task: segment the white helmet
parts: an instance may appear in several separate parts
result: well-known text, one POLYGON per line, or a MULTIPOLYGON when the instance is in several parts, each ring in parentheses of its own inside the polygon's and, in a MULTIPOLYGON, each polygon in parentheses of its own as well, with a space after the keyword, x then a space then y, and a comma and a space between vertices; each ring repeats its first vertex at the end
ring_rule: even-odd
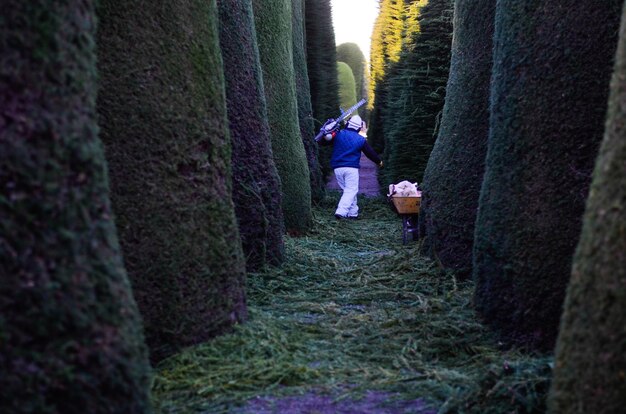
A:
POLYGON ((360 116, 358 115, 354 115, 356 116, 351 117, 348 122, 347 124, 347 128, 352 129, 358 131, 362 128, 363 124, 363 122, 360 116))

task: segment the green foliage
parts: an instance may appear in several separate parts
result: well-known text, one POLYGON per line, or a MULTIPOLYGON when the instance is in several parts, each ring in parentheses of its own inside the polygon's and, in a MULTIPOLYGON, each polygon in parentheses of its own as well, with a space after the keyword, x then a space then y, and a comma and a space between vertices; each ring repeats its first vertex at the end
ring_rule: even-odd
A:
MULTIPOLYGON (((364 54, 356 43, 344 43, 337 46, 337 61, 346 63, 351 69, 354 76, 356 87, 356 100, 359 100, 363 98, 368 99, 366 70, 366 62, 364 54)), ((367 110, 365 106, 362 106, 359 110, 359 114, 364 119, 368 118, 367 110)))
MULTIPOLYGON (((336 117, 339 112, 339 101, 336 66, 336 48, 330 0, 305 0, 306 53, 314 121, 314 127, 317 131, 327 119, 336 117)), ((330 172, 330 159, 332 152, 331 147, 324 147, 319 150, 320 155, 319 159, 323 175, 326 179, 330 172)))
POLYGON ((356 94, 356 87, 355 78, 350 67, 345 62, 337 62, 338 86, 341 108, 346 109, 357 103, 356 94))
POLYGON ((338 111, 339 101, 337 87, 337 76, 335 64, 337 60, 335 40, 330 0, 305 0, 306 46, 307 62, 315 126, 316 130, 329 118, 335 117, 338 111))
POLYGON ((474 225, 483 175, 489 129, 489 100, 492 59, 492 42, 496 0, 483 0, 477 1, 457 0, 455 5, 452 53, 445 103, 439 134, 427 164, 422 185, 423 193, 420 216, 425 237, 425 250, 445 267, 452 269, 463 279, 471 274, 474 225))
POLYGON ((611 88, 606 129, 599 156, 596 162, 580 240, 574 259, 557 345, 554 378, 549 405, 550 413, 586 412, 603 414, 623 412, 626 402, 625 383, 626 363, 626 268, 626 172, 624 168, 626 161, 625 119, 626 115, 626 10, 622 13, 622 24, 615 68, 611 88))
POLYGON ((0 160, 0 343, 0 413, 145 413, 150 411, 149 396, 150 370, 138 312, 124 268, 110 205, 106 164, 96 122, 96 110, 95 1, 29 2, 12 0, 4 3, 0 36, 3 51, 0 55, 0 160))
POLYGON ((419 10, 419 31, 412 34, 413 40, 404 50, 399 61, 388 75, 385 101, 380 107, 385 144, 383 158, 386 166, 379 178, 383 189, 390 183, 405 180, 421 182, 425 168, 437 135, 443 108, 449 70, 452 32, 453 0, 431 0, 419 10))
POLYGON ((291 0, 252 0, 265 89, 273 154, 281 180, 283 195, 282 203, 287 231, 298 232, 306 231, 311 223, 311 196, 310 175, 303 143, 299 127, 298 107, 293 60, 293 45, 291 0))
POLYGON ((379 0, 379 13, 374 25, 371 41, 370 58, 370 73, 368 94, 369 96, 367 109, 371 110, 369 120, 368 141, 376 152, 384 153, 385 137, 383 121, 387 98, 387 89, 389 73, 400 59, 400 53, 403 48, 403 34, 405 30, 405 0, 379 0))
POLYGON ((229 329, 233 324, 246 318, 244 279, 245 266, 231 196, 231 148, 228 133, 224 93, 223 64, 220 55, 215 2, 198 1, 180 2, 146 0, 120 3, 112 0, 101 0, 99 10, 100 29, 98 33, 100 84, 98 109, 111 177, 112 199, 126 264, 145 323, 146 335, 152 358, 158 360, 186 346, 204 341, 229 329))
POLYGON ((371 109, 374 105, 374 95, 377 90, 377 85, 383 81, 391 65, 398 62, 400 58, 400 54, 403 46, 402 42, 404 29, 405 5, 405 0, 379 0, 379 13, 375 21, 372 34, 370 54, 370 79, 369 92, 370 96, 369 103, 371 109))
POLYGON ((547 351, 554 347, 566 287, 571 272, 572 258, 579 236, 585 200, 595 157, 602 137, 612 64, 615 52, 622 1, 612 0, 600 9, 593 0, 561 2, 500 0, 497 4, 494 44, 494 62, 492 80, 490 130, 485 172, 480 197, 474 244, 473 274, 477 284, 475 303, 478 311, 501 336, 502 341, 547 351))
POLYGON ((300 126, 300 130, 307 157, 310 175, 312 201, 319 202, 323 198, 324 194, 325 185, 319 161, 318 146, 314 139, 317 131, 314 127, 310 87, 307 65, 306 54, 305 29, 305 8, 304 0, 292 0, 293 54, 297 96, 298 102, 298 111, 300 126))
POLYGON ((258 270, 267 263, 276 264, 282 262, 284 246, 283 240, 284 226, 281 203, 281 184, 273 158, 260 61, 257 45, 252 6, 252 0, 218 0, 220 24, 220 41, 222 53, 226 86, 226 94, 232 149, 233 195, 242 243, 248 270, 258 270))
POLYGON ((459 282, 450 274, 439 271, 434 263, 419 254, 419 245, 401 245, 400 221, 380 199, 362 199, 360 203, 370 219, 353 222, 336 222, 333 215, 338 197, 334 195, 315 210, 315 230, 306 238, 286 238, 286 262, 280 269, 269 269, 249 277, 250 323, 237 327, 235 333, 190 349, 162 363, 154 387, 157 403, 164 412, 252 412, 235 406, 267 396, 298 396, 312 391, 342 400, 352 400, 371 390, 390 393, 390 399, 410 400, 424 399, 441 413, 542 413, 551 373, 550 358, 528 356, 514 350, 503 350, 476 317, 471 305, 473 286, 471 281, 459 282))

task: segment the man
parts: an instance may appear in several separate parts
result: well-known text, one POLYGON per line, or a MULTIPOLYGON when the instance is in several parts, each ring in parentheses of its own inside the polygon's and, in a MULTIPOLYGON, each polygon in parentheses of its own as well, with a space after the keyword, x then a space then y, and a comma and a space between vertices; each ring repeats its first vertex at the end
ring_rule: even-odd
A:
POLYGON ((382 169, 384 163, 367 142, 365 138, 359 134, 364 125, 360 116, 356 115, 348 120, 346 128, 342 130, 333 130, 326 134, 320 144, 333 145, 333 149, 330 164, 334 171, 338 183, 343 192, 335 213, 336 219, 358 219, 359 209, 357 203, 357 196, 359 185, 359 174, 361 151, 372 161, 382 169))

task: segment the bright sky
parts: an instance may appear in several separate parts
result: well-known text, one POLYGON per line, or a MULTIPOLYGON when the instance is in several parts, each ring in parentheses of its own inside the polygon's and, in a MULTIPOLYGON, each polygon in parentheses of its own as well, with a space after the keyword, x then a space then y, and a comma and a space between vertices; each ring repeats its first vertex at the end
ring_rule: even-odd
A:
POLYGON ((336 44, 339 45, 343 43, 352 42, 358 44, 367 60, 369 61, 371 37, 374 22, 378 14, 378 0, 331 0, 331 3, 336 44))

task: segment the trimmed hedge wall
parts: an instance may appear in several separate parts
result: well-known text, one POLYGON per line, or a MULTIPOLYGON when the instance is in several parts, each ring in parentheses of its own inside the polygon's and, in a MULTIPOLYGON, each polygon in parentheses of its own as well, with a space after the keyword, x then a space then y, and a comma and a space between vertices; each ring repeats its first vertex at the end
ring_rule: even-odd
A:
POLYGON ((99 10, 100 27, 98 37, 101 84, 98 107, 111 178, 112 199, 126 264, 145 323, 147 340, 153 360, 159 360, 186 346, 196 344, 222 333, 234 324, 246 318, 244 288, 245 266, 231 195, 231 149, 226 116, 223 72, 218 39, 216 1, 137 0, 122 2, 101 0, 99 10))
POLYGON ((300 129, 302 140, 305 148, 307 160, 309 168, 312 200, 317 203, 321 201, 325 194, 325 185, 319 160, 319 155, 318 146, 314 139, 318 129, 314 128, 310 86, 307 65, 305 31, 305 0, 292 0, 292 14, 293 54, 300 129))
POLYGON ((502 341, 540 350, 551 350, 554 345, 574 251, 579 237, 583 212, 592 169, 602 135, 613 59, 615 53, 622 0, 613 0, 600 7, 593 0, 557 2, 542 0, 525 1, 501 0, 497 4, 494 43, 494 62, 492 82, 490 131, 485 173, 480 197, 475 237, 473 274, 477 284, 475 302, 479 314, 500 334, 502 341))
POLYGON ((471 276, 473 238, 479 194, 483 176, 489 129, 489 99, 492 62, 492 43, 496 0, 483 0, 477 1, 457 0, 455 5, 452 53, 445 103, 439 134, 427 164, 422 185, 423 195, 420 218, 425 251, 445 267, 454 270, 462 279, 471 276))
POLYGON ((337 62, 337 67, 340 103, 341 108, 346 109, 356 104, 356 83, 350 66, 343 62, 337 62))
POLYGON ((315 126, 316 131, 329 118, 337 116, 339 103, 337 87, 337 77, 336 68, 334 64, 337 60, 336 55, 336 48, 330 0, 305 0, 306 53, 311 95, 313 110, 313 116, 316 121, 315 126))
MULTIPOLYGON (((315 131, 316 133, 327 119, 336 117, 339 113, 339 101, 336 66, 336 48, 330 0, 305 0, 306 53, 315 131)), ((324 146, 319 149, 319 161, 324 179, 331 173, 330 162, 332 147, 324 146)))
MULTIPOLYGON (((370 110, 369 117, 368 142, 377 153, 383 154, 385 149, 385 141, 384 119, 386 115, 388 80, 393 69, 400 62, 403 45, 403 34, 406 28, 404 23, 405 17, 405 0, 379 0, 379 13, 375 21, 371 38, 370 57, 370 73, 368 95, 369 96, 367 109, 370 110)), ((379 174, 379 181, 386 183, 386 179, 380 179, 384 173, 379 174)), ((388 188, 386 184, 380 188, 388 188)))
POLYGON ((585 215, 582 233, 575 257, 557 344, 554 377, 548 406, 551 413, 569 413, 580 412, 604 414, 623 412, 626 402, 626 266, 626 151, 626 9, 622 15, 622 25, 616 65, 612 81, 607 123, 604 138, 596 164, 585 215))
POLYGON ((415 33, 415 39, 412 47, 405 49, 398 64, 390 71, 387 81, 386 101, 381 108, 382 129, 384 133, 384 157, 385 167, 378 176, 382 189, 387 188, 389 184, 405 180, 421 182, 428 159, 436 138, 443 108, 449 71, 452 34, 453 0, 431 0, 419 10, 419 32, 415 33))
POLYGON ((0 411, 4 413, 144 413, 150 411, 149 397, 150 371, 139 315, 124 268, 110 206, 106 164, 96 122, 95 1, 69 0, 64 2, 11 0, 4 3, 0 36, 0 157, 0 315, 0 411))
POLYGON ((306 155, 299 128, 298 106, 293 63, 292 12, 290 0, 253 0, 253 6, 264 81, 273 154, 282 183, 283 197, 283 208, 286 230, 298 233, 308 230, 312 222, 310 176, 306 155))
MULTIPOLYGON (((359 100, 363 98, 368 99, 366 74, 365 70, 366 66, 366 60, 364 54, 356 43, 343 43, 337 47, 337 61, 346 63, 351 69, 355 79, 357 100, 359 100)), ((368 117, 367 107, 363 105, 358 111, 359 115, 366 121, 368 117)))
POLYGON ((281 184, 273 158, 260 61, 257 45, 252 6, 252 0, 217 0, 220 22, 220 40, 225 73, 227 106, 232 145, 233 197, 244 252, 248 271, 260 270, 266 263, 279 264, 284 258, 284 222, 281 204, 281 184))

